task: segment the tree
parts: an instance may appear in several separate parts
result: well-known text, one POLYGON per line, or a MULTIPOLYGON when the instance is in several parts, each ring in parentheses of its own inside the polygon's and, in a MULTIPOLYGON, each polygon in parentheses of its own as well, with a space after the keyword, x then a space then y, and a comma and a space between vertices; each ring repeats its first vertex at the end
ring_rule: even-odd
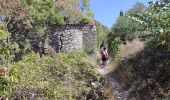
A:
POLYGON ((120 15, 118 16, 123 16, 123 11, 120 11, 120 15))
POLYGON ((143 35, 142 38, 146 40, 147 39, 149 40, 151 45, 149 46, 154 47, 156 47, 162 45, 168 45, 169 47, 169 35, 170 29, 169 31, 170 23, 170 18, 169 20, 170 15, 169 10, 170 12, 170 3, 166 3, 158 2, 158 1, 154 3, 151 3, 147 10, 144 12, 132 15, 132 18, 138 22, 145 24, 146 27, 147 25, 147 31, 151 32, 150 33, 150 34, 143 35))
POLYGON ((169 3, 170 1, 170 0, 160 0, 160 2, 167 3, 169 3))
POLYGON ((0 12, 7 20, 8 24, 6 25, 8 30, 11 34, 11 36, 15 42, 16 41, 23 50, 25 47, 26 40, 32 39, 36 41, 32 41, 34 42, 29 41, 33 47, 34 48, 39 48, 38 44, 41 42, 44 42, 46 37, 48 28, 55 25, 75 24, 84 23, 90 23, 92 16, 91 11, 89 7, 89 0, 39 0, 11 0, 9 4, 8 1, 10 0, 1 0, 0 8, 2 8, 0 12))
MULTIPOLYGON (((115 35, 121 38, 121 40, 125 42, 126 39, 129 39, 130 40, 136 37, 135 35, 137 34, 134 32, 137 32, 145 28, 144 26, 139 23, 137 23, 133 20, 128 17, 128 15, 132 13, 136 13, 143 12, 145 10, 145 6, 141 3, 137 2, 133 7, 133 8, 128 11, 123 15, 121 14, 114 25, 113 25, 111 29, 112 29, 113 33, 115 33, 115 35)), ((120 13, 122 13, 121 11, 120 13)))
POLYGON ((102 42, 107 42, 107 36, 109 32, 109 29, 105 26, 100 23, 101 22, 95 21, 95 23, 97 31, 97 41, 99 46, 102 42))

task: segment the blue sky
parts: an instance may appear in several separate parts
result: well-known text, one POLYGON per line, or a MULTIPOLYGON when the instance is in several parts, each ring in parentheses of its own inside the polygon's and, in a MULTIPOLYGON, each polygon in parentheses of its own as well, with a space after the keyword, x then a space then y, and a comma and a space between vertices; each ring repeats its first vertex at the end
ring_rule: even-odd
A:
POLYGON ((148 2, 152 0, 91 0, 90 5, 91 8, 94 14, 94 18, 101 23, 109 28, 113 27, 112 26, 115 22, 119 15, 120 10, 125 11, 129 10, 135 3, 139 1, 140 2, 144 3, 146 6, 148 2))

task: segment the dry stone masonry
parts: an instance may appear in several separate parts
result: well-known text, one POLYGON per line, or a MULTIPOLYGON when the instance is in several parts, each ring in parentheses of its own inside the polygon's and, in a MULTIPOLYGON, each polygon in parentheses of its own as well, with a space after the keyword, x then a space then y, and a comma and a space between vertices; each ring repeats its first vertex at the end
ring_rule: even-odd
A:
POLYGON ((80 51, 85 50, 86 52, 93 53, 95 51, 97 42, 97 33, 95 25, 76 25, 70 24, 72 25, 61 26, 57 26, 50 29, 50 33, 49 33, 47 38, 48 44, 52 46, 57 52, 65 52, 76 51, 80 51))

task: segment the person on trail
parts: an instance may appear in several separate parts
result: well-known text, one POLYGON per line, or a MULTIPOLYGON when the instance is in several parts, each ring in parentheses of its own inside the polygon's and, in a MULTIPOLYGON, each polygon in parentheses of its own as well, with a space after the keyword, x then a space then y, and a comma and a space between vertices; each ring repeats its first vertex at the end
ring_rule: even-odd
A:
POLYGON ((101 52, 102 65, 105 66, 107 65, 108 55, 108 53, 105 46, 101 52))

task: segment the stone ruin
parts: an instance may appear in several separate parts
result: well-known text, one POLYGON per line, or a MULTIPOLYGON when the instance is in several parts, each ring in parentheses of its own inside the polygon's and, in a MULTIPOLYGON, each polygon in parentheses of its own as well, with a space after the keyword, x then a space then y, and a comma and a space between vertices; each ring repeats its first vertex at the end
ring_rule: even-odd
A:
POLYGON ((52 27, 48 30, 50 30, 48 35, 46 39, 45 48, 48 48, 49 45, 51 45, 53 49, 57 52, 67 52, 76 51, 80 51, 84 50, 89 53, 94 53, 96 49, 97 41, 97 33, 95 25, 75 25, 71 24, 71 25, 60 26, 52 27))

